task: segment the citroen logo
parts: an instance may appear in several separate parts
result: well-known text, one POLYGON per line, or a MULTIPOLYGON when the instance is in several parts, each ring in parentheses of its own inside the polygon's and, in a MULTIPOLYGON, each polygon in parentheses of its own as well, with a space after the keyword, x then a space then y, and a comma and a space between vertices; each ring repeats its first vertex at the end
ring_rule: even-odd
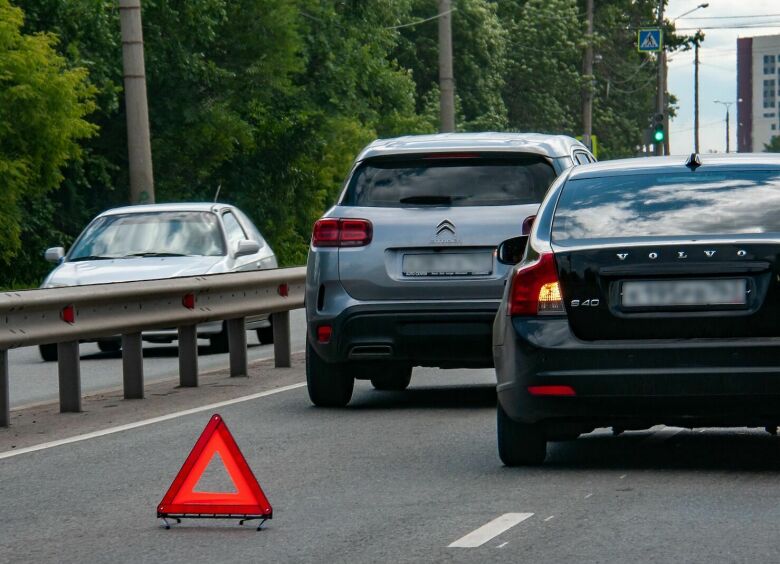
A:
POLYGON ((622 261, 626 259, 628 255, 628 253, 617 253, 617 257, 622 261))
POLYGON ((445 231, 449 231, 450 234, 455 235, 455 225, 449 220, 445 219, 437 225, 436 230, 436 236, 442 235, 445 231))

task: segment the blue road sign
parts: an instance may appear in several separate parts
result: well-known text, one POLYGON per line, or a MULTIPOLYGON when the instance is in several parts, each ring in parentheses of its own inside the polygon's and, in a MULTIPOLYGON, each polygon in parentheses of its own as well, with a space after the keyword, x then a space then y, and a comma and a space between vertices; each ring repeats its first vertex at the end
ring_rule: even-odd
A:
POLYGON ((639 52, 659 52, 662 47, 662 30, 658 28, 654 28, 650 29, 642 29, 638 31, 638 38, 637 47, 639 52))

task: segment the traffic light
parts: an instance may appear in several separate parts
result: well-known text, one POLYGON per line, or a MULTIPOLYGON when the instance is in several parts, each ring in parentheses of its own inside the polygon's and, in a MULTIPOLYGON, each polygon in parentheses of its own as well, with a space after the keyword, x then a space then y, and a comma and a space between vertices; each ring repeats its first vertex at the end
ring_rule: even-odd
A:
POLYGON ((664 115, 661 113, 656 113, 653 118, 653 138, 654 142, 658 143, 662 143, 665 138, 664 121, 664 115))

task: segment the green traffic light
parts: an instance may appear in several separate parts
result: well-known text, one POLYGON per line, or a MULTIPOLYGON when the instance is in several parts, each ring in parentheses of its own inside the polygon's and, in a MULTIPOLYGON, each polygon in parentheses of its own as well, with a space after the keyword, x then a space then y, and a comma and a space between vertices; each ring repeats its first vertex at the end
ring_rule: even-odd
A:
POLYGON ((660 142, 664 140, 664 132, 661 130, 656 130, 654 133, 654 140, 658 142, 660 142))

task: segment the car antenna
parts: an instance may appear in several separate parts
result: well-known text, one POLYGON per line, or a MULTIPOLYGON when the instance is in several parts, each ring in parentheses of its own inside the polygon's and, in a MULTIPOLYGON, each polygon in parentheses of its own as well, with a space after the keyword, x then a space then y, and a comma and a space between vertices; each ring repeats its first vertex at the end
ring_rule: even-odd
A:
POLYGON ((216 203, 218 203, 217 202, 221 188, 221 184, 220 182, 216 191, 213 202, 216 203))
POLYGON ((693 172, 702 165, 700 158, 698 154, 694 152, 695 153, 691 153, 691 154, 686 163, 685 166, 689 167, 693 172))

